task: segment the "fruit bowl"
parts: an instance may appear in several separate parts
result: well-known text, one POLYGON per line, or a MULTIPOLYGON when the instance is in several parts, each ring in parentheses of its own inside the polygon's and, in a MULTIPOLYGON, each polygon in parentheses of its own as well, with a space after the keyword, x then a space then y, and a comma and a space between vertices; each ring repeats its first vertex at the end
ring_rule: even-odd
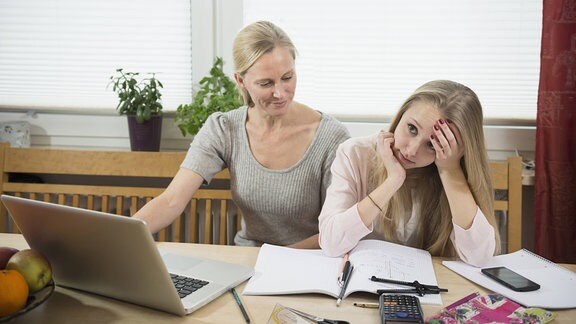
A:
POLYGON ((4 317, 0 317, 0 322, 6 322, 16 318, 23 315, 28 312, 32 310, 46 301, 52 294, 55 288, 55 285, 53 281, 50 281, 45 287, 38 291, 34 293, 29 295, 28 300, 27 298, 26 306, 15 313, 4 317))

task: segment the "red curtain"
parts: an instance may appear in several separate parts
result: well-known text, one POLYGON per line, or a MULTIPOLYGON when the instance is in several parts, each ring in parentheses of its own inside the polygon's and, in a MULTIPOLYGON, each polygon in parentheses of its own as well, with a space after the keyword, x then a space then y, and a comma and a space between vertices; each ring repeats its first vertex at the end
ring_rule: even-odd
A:
POLYGON ((568 263, 576 263, 576 0, 543 0, 543 22, 540 78, 538 100, 536 141, 535 224, 535 252, 555 262, 568 263))

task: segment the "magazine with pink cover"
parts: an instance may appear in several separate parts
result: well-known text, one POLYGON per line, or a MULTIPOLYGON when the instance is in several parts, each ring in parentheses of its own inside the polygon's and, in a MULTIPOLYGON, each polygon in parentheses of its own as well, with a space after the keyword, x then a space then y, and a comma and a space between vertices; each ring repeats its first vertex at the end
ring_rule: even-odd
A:
POLYGON ((538 308, 525 308, 513 301, 499 294, 480 295, 479 293, 474 293, 451 305, 447 306, 442 312, 427 319, 426 322, 433 324, 472 323, 546 323, 553 320, 557 314, 538 308))

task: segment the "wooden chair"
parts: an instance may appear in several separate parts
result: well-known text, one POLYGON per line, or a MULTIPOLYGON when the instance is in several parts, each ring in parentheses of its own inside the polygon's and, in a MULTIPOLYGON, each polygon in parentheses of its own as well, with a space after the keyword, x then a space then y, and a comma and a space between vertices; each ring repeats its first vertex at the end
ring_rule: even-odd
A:
MULTIPOLYGON (((186 152, 147 152, 95 151, 31 148, 12 148, 6 143, 0 143, 0 193, 46 201, 126 216, 131 216, 147 202, 161 193, 178 170, 186 152)), ((235 232, 240 223, 240 216, 232 215, 236 208, 231 199, 231 192, 229 188, 229 172, 225 170, 215 176, 215 182, 226 182, 221 188, 201 188, 196 193, 183 214, 170 226, 157 234, 156 239, 160 241, 229 244, 229 232, 235 232)), ((10 219, 4 206, 0 204, 0 232, 17 232, 17 228, 10 219)))
MULTIPOLYGON (((127 152, 89 151, 31 148, 12 148, 6 143, 0 143, 0 192, 20 196, 128 216, 132 215, 148 201, 160 194, 177 171, 186 152, 127 152), (33 179, 14 179, 17 174, 40 175, 45 183, 34 183, 33 179), (136 185, 137 180, 148 180, 148 183, 136 185), (149 184, 162 179, 163 183, 149 184)), ((165 241, 231 244, 229 237, 240 227, 241 214, 233 215, 236 207, 231 200, 231 192, 229 188, 229 174, 226 170, 216 175, 215 182, 224 181, 220 188, 203 188, 197 191, 184 214, 169 227, 156 235, 157 240, 165 241)), ((494 208, 497 215, 503 214, 507 218, 498 220, 505 223, 506 227, 503 252, 511 252, 522 248, 522 225, 521 210, 522 206, 521 157, 512 157, 505 161, 491 161, 490 166, 496 197, 494 208)), ((0 205, 0 232, 17 231, 7 215, 5 208, 0 205)))
POLYGON ((505 224, 505 232, 503 238, 505 249, 502 249, 502 253, 508 253, 516 251, 522 248, 522 168, 521 157, 510 157, 505 161, 491 161, 490 166, 493 185, 496 199, 494 205, 494 209, 497 216, 504 214, 506 218, 505 220, 499 219, 500 222, 505 224))

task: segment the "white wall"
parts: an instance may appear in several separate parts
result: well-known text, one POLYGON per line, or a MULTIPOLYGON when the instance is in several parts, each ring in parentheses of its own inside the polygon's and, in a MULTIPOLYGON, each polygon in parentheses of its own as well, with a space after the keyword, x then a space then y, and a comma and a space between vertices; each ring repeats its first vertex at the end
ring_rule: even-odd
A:
POLYGON ((242 1, 234 0, 191 0, 192 34, 192 63, 194 84, 197 84, 202 77, 208 74, 213 62, 215 56, 219 56, 223 58, 224 62, 224 71, 229 75, 233 75, 232 45, 234 37, 243 25, 243 20, 242 16, 243 12, 242 1))

